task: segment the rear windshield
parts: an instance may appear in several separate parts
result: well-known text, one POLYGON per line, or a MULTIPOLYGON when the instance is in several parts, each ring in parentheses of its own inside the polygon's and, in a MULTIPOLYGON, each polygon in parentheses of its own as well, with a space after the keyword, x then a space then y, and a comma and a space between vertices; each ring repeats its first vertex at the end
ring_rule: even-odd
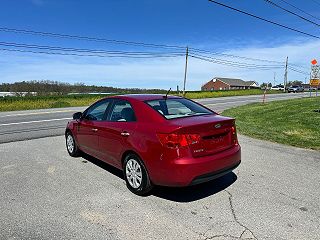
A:
POLYGON ((165 117, 167 119, 174 119, 184 117, 193 116, 198 115, 213 114, 213 112, 203 107, 202 106, 187 99, 183 99, 176 98, 178 99, 163 99, 147 101, 145 102, 149 105, 155 110, 165 117))

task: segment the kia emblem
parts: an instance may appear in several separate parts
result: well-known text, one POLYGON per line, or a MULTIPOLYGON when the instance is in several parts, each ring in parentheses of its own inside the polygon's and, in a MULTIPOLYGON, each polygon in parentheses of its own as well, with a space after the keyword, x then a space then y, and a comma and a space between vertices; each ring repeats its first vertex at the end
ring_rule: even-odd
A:
POLYGON ((213 127, 218 128, 222 127, 221 126, 221 124, 217 124, 213 127))

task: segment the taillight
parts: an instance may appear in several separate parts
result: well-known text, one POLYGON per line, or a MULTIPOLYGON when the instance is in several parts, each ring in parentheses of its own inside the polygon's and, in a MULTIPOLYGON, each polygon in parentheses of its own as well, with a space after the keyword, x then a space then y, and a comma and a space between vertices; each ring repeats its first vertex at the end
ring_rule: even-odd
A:
POLYGON ((232 137, 232 141, 234 145, 238 145, 238 141, 237 136, 236 128, 234 125, 231 129, 232 137))
POLYGON ((197 144, 199 143, 201 138, 199 134, 188 134, 186 135, 187 139, 189 145, 197 144))
POLYGON ((198 134, 178 134, 174 133, 168 134, 161 134, 157 134, 157 135, 162 145, 169 148, 178 148, 185 147, 189 145, 195 144, 200 142, 200 135, 198 134))

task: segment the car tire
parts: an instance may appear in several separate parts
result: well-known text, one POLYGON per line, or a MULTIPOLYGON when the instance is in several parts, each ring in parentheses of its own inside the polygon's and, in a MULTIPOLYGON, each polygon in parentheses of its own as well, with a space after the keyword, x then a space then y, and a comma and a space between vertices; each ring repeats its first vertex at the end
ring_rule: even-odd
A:
POLYGON ((123 167, 124 178, 126 182, 126 184, 129 190, 135 194, 138 195, 142 196, 147 194, 152 190, 153 186, 151 182, 146 168, 143 162, 136 154, 131 153, 126 156, 124 160, 123 167))
POLYGON ((76 157, 80 156, 81 152, 77 145, 74 137, 70 131, 68 131, 65 136, 66 140, 66 147, 68 152, 70 156, 75 157, 76 157))

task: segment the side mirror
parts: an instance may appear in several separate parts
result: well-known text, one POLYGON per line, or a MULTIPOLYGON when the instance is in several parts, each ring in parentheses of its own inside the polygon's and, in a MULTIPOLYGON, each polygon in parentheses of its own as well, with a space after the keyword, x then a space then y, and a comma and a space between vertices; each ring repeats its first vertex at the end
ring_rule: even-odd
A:
POLYGON ((73 119, 76 120, 80 120, 82 117, 82 112, 77 112, 73 114, 73 119))

